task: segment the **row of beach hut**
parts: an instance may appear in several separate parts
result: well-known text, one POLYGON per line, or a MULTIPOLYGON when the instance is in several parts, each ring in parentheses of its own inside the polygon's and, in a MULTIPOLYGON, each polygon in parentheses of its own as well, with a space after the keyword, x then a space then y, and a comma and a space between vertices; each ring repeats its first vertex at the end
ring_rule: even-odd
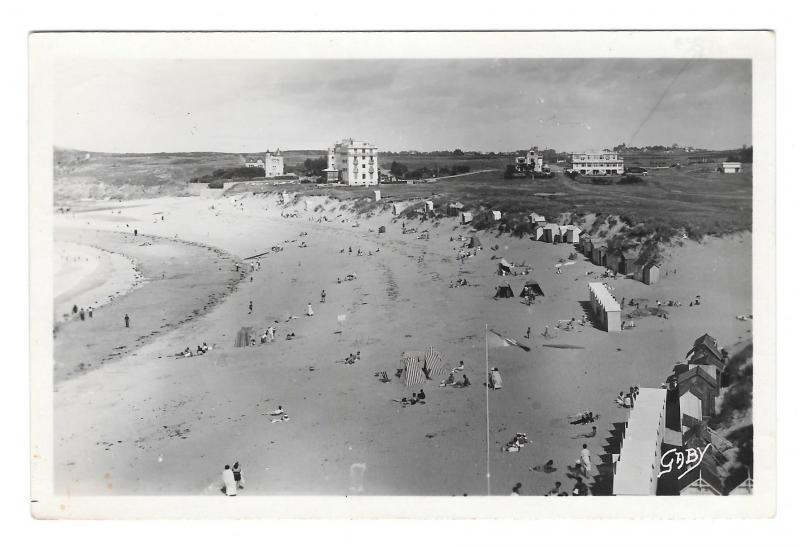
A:
POLYGON ((660 278, 660 265, 656 262, 650 262, 642 265, 637 263, 638 257, 637 253, 630 251, 617 252, 609 251, 605 243, 593 239, 587 234, 583 234, 580 238, 578 245, 581 252, 589 258, 593 264, 605 267, 617 273, 624 275, 630 275, 646 284, 657 284, 660 278))

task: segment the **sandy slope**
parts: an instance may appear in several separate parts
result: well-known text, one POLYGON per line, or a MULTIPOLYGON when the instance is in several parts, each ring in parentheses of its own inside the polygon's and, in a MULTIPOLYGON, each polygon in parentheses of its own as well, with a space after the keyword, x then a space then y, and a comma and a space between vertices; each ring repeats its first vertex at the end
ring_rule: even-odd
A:
MULTIPOLYGON (((212 310, 162 335, 154 335, 135 352, 97 370, 58 382, 55 397, 57 491, 74 494, 219 494, 219 473, 225 463, 242 462, 249 494, 348 494, 350 464, 366 463, 366 494, 477 495, 485 493, 484 325, 521 340, 528 325, 533 331, 530 354, 515 348, 490 349, 490 362, 504 373, 505 389, 490 393, 492 493, 507 494, 515 481, 523 482, 523 493, 542 494, 557 479, 570 486, 563 467, 577 459, 582 441, 573 437, 590 429, 568 425, 566 415, 586 408, 602 414, 598 436, 586 441, 594 455, 602 453, 608 431, 626 415, 613 404, 614 393, 631 385, 658 386, 695 338, 707 331, 726 345, 748 336, 749 323, 736 321, 735 315, 750 312, 750 235, 716 240, 703 245, 689 242, 673 251, 671 274, 653 288, 631 280, 611 282, 619 296, 688 300, 702 294, 703 306, 672 308, 671 319, 641 318, 636 329, 611 335, 588 326, 547 341, 540 334, 547 325, 582 314, 581 301, 588 300, 587 271, 600 272, 581 258, 556 276, 552 265, 569 253, 569 247, 480 234, 485 250, 460 265, 450 236, 469 232, 448 222, 412 226, 432 229, 430 242, 401 234, 400 224, 385 216, 362 220, 357 228, 328 203, 328 224, 308 220, 322 215, 299 212, 300 218, 283 219, 273 199, 247 197, 234 205, 229 199, 170 198, 126 204, 125 221, 105 210, 60 219, 59 229, 77 224, 104 232, 120 230, 198 241, 243 258, 285 241, 285 251, 263 256, 261 269, 212 310), (440 350, 451 367, 463 359, 473 386, 467 389, 440 388, 429 381, 427 405, 403 408, 390 401, 409 393, 393 375, 403 350, 425 349, 430 344, 440 350), (534 274, 547 296, 528 308, 516 298, 498 301, 492 299, 498 281, 492 254, 535 265, 534 274), (278 339, 274 344, 234 350, 235 333, 242 324, 262 328, 277 320, 278 339), (182 360, 169 357, 181 348, 203 341, 219 346, 209 355, 182 360), (500 446, 518 431, 527 433, 533 443, 516 454, 501 453, 500 446), (528 471, 528 467, 553 458, 560 471, 550 475, 528 471), (281 403, 292 421, 273 424, 265 413, 281 403), (358 350, 363 358, 351 367, 337 361, 358 350), (466 276, 474 286, 449 289, 448 282, 466 276), (583 346, 581 350, 542 347, 545 342, 583 346), (380 384, 373 373, 386 370, 393 382, 380 384), (346 273, 355 273, 358 280, 336 284, 346 273), (315 317, 304 316, 307 302, 314 303, 315 317), (318 303, 321 289, 327 292, 326 304, 318 303), (355 257, 358 247, 374 255, 355 257), (254 300, 254 314, 248 315, 247 301, 254 300), (341 334, 337 315, 346 315, 341 334), (380 224, 387 225, 387 234, 376 233, 380 224), (151 213, 166 211, 164 222, 151 213), (298 338, 284 340, 291 330, 298 338)), ((142 308, 171 309, 174 287, 163 286, 142 308)), ((179 301, 209 289, 196 287, 207 272, 199 268, 185 279, 179 301)), ((123 313, 120 301, 107 305, 112 317, 123 313)), ((510 279, 515 293, 522 287, 522 277, 510 279)))

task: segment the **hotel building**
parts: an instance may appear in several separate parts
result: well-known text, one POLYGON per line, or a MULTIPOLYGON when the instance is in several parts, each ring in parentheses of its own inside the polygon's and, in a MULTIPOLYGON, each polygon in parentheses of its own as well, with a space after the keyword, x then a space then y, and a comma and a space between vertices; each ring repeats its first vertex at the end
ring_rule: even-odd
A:
POLYGON ((377 185, 379 181, 379 175, 377 151, 377 146, 365 142, 346 139, 338 142, 328 150, 328 167, 325 171, 327 182, 333 182, 346 185, 377 185))
POLYGON ((624 171, 624 166, 623 159, 618 153, 607 150, 597 152, 593 152, 573 153, 572 157, 573 171, 583 175, 621 175, 624 171))

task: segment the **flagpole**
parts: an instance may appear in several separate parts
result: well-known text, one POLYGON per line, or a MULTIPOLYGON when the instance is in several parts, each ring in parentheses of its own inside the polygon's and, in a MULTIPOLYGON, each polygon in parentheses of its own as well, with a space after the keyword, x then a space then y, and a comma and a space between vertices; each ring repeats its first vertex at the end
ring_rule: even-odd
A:
POLYGON ((486 407, 486 470, 487 492, 487 496, 490 496, 491 489, 490 486, 490 438, 489 405, 489 372, 488 349, 488 324, 485 324, 485 367, 486 365, 485 379, 486 391, 485 389, 486 407))

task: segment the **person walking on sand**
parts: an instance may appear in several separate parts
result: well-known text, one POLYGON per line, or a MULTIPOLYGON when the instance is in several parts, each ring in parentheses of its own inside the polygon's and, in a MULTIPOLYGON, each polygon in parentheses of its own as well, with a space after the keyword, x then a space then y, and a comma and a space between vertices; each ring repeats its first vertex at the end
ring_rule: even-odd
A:
POLYGON ((253 304, 252 300, 250 301, 249 302, 249 310, 248 314, 252 314, 253 308, 253 304))
POLYGON ((324 289, 321 292, 321 298, 320 302, 323 303, 325 303, 326 297, 326 293, 324 289))
POLYGON ((587 444, 583 444, 583 447, 581 451, 581 459, 580 457, 581 465, 581 471, 584 476, 588 477, 592 469, 591 459, 591 455, 588 449, 587 444))
POLYGON ((527 327, 526 338, 529 339, 530 339, 530 336, 531 330, 530 326, 527 327))
POLYGON ((309 302, 307 306, 307 316, 311 317, 312 316, 314 315, 313 309, 311 303, 309 302))
POLYGON ((78 309, 77 305, 73 305, 72 312, 73 314, 77 314, 78 313, 78 309))
POLYGON ((225 465, 224 469, 222 473, 223 489, 223 493, 227 496, 237 496, 237 487, 233 472, 229 465, 225 465))
POLYGON ((238 461, 234 463, 232 470, 235 483, 237 489, 244 489, 244 482, 242 476, 242 469, 238 461))
POLYGON ((130 327, 130 319, 128 314, 127 313, 124 315, 124 319, 125 327, 128 328, 130 327))
POLYGON ((79 314, 81 322, 85 320, 85 312, 83 308, 80 308, 79 314))
POLYGON ((88 309, 88 314, 89 318, 92 318, 93 316, 93 309, 94 308, 90 307, 88 309))

